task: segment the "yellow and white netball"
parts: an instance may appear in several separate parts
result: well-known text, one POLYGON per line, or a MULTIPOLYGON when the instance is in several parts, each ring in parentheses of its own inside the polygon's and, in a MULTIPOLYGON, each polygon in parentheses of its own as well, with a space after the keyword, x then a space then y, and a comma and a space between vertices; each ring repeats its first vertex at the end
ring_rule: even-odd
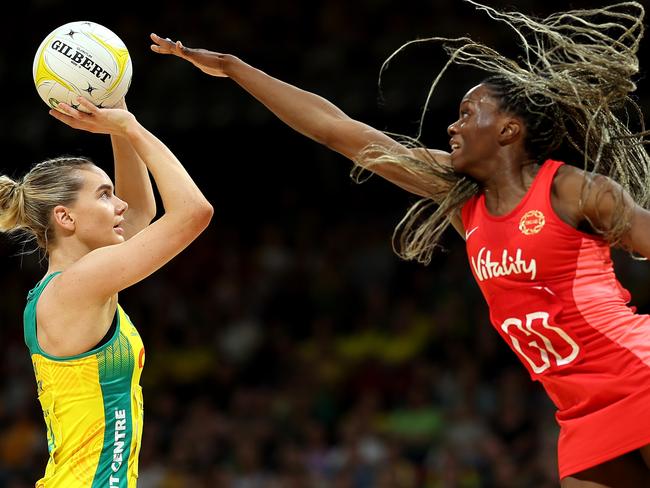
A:
POLYGON ((76 97, 81 95, 99 107, 112 107, 127 93, 132 77, 132 62, 127 48, 121 39, 109 29, 97 23, 88 21, 77 21, 65 24, 55 29, 42 41, 35 55, 33 66, 33 77, 38 93, 48 106, 56 108, 60 101, 76 107, 76 97))

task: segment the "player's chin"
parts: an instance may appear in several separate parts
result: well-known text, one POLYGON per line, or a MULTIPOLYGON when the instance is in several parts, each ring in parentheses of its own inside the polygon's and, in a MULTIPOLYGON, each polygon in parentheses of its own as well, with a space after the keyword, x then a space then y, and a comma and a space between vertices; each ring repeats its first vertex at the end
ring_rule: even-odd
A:
POLYGON ((124 236, 119 234, 115 234, 109 239, 107 239, 105 246, 109 246, 118 244, 122 243, 126 240, 124 236))
POLYGON ((461 150, 455 152, 458 154, 453 154, 450 160, 451 165, 454 172, 462 175, 474 177, 481 166, 479 159, 461 150))
POLYGON ((117 245, 122 243, 126 240, 122 238, 111 237, 101 241, 95 241, 90 247, 91 250, 101 249, 102 248, 117 245))
POLYGON ((450 161, 452 169, 457 173, 463 174, 465 169, 467 165, 463 158, 459 155, 455 155, 453 151, 450 156, 450 161))

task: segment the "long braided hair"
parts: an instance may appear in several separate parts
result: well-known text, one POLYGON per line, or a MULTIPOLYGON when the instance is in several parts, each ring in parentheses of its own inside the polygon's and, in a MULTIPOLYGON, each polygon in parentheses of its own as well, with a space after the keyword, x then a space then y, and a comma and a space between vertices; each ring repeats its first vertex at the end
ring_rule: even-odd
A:
MULTIPOLYGON (((533 18, 518 12, 501 12, 472 0, 465 0, 494 19, 505 24, 515 32, 524 51, 518 62, 485 45, 466 37, 454 39, 436 38, 418 39, 404 44, 384 62, 381 73, 396 55, 414 43, 441 42, 450 57, 431 85, 423 111, 418 135, 414 138, 400 137, 401 141, 412 147, 423 145, 419 141, 425 112, 440 79, 452 63, 468 66, 490 73, 483 81, 499 103, 501 111, 522 117, 527 127, 526 150, 531 158, 541 163, 561 147, 569 147, 581 155, 584 172, 606 175, 615 181, 641 206, 647 208, 650 201, 650 157, 643 146, 647 135, 641 110, 631 94, 637 89, 633 78, 639 71, 637 52, 644 32, 644 8, 639 2, 623 2, 596 9, 559 12, 542 19, 533 18), (629 128, 632 119, 639 129, 636 133, 629 128)), ((393 241, 395 252, 404 258, 428 264, 442 234, 465 202, 481 190, 477 182, 437 162, 434 157, 419 159, 398 154, 374 144, 360 154, 352 176, 359 178, 359 168, 369 169, 375 164, 391 163, 399 165, 413 174, 432 175, 446 183, 445 187, 431 189, 430 195, 414 204, 395 229, 393 241)), ((629 211, 621 194, 615 196, 618 216, 611 228, 604 230, 591 226, 613 245, 618 244, 629 226, 629 211)), ((586 192, 591 190, 590 179, 585 178, 581 202, 585 201, 586 192)))

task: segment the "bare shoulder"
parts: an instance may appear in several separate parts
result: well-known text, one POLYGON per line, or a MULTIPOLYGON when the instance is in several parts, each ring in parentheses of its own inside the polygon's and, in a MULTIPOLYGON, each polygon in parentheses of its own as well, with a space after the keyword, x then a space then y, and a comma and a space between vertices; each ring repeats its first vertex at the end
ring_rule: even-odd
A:
POLYGON ((552 198, 553 207, 561 218, 571 225, 577 228, 585 219, 602 230, 610 227, 613 216, 621 199, 627 204, 632 204, 631 198, 617 182, 604 175, 591 173, 569 165, 564 165, 559 168, 553 181, 552 198))
POLYGON ((575 193, 580 191, 585 181, 585 174, 584 170, 566 164, 557 169, 553 182, 553 191, 558 197, 571 198, 575 193))
POLYGON ((87 311, 99 308, 96 304, 89 303, 82 295, 76 292, 74 282, 70 282, 67 270, 52 278, 43 290, 40 296, 36 307, 39 326, 44 329, 55 328, 74 320, 80 310, 87 311))
POLYGON ((589 204, 591 200, 610 192, 623 192, 622 187, 615 181, 604 175, 587 172, 582 169, 567 165, 563 165, 558 169, 553 182, 553 196, 563 202, 570 202, 579 203, 581 199, 585 199, 584 203, 589 204))
POLYGON ((581 206, 581 199, 585 182, 588 177, 584 170, 565 164, 558 169, 553 180, 551 195, 551 200, 552 206, 557 215, 566 223, 575 228, 579 228, 584 220, 584 215, 581 206))
POLYGON ((78 299, 78 294, 70 292, 74 285, 67 281, 65 271, 52 279, 43 292, 36 306, 37 340, 42 350, 49 354, 57 356, 66 356, 75 355, 89 350, 104 336, 109 327, 117 305, 117 295, 99 304, 78 299))

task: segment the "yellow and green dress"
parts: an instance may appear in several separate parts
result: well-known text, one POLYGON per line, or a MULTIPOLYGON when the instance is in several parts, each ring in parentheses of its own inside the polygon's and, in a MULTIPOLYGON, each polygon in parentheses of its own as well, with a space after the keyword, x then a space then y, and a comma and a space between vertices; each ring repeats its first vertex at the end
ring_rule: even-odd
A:
POLYGON ((139 334, 121 307, 117 307, 115 332, 105 343, 86 353, 68 357, 53 357, 40 349, 36 334, 36 306, 41 293, 56 273, 51 273, 29 292, 24 315, 24 338, 30 352, 36 379, 38 394, 46 424, 49 456, 44 477, 36 483, 36 488, 111 488, 134 488, 137 482, 138 458, 142 433, 143 415, 142 391, 139 383, 144 360, 144 347, 139 334))

